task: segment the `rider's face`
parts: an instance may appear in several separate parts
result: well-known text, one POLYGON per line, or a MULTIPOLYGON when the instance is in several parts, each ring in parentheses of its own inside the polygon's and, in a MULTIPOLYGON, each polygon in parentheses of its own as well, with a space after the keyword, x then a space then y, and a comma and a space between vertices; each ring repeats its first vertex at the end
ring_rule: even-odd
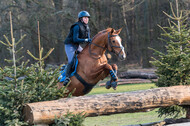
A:
POLYGON ((87 17, 82 17, 83 22, 86 24, 88 24, 89 18, 87 17))

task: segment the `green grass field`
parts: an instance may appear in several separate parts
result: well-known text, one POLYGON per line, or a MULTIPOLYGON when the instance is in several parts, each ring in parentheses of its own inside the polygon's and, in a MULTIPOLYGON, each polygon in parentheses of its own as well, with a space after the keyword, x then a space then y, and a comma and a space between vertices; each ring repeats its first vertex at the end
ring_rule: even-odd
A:
POLYGON ((87 117, 85 120, 84 125, 87 126, 119 126, 130 125, 141 124, 155 122, 164 120, 164 116, 163 118, 158 118, 158 114, 156 112, 157 109, 149 112, 130 113, 118 114, 109 115, 105 116, 91 117, 87 117))
MULTIPOLYGON (((103 116, 91 117, 87 117, 84 122, 84 125, 87 126, 119 126, 136 124, 140 124, 154 122, 160 121, 164 120, 164 116, 163 118, 158 118, 158 114, 156 112, 157 109, 154 110, 149 112, 146 112, 132 113, 116 114, 103 116)), ((126 92, 141 90, 144 90, 154 88, 156 88, 155 84, 151 83, 148 84, 133 84, 119 85, 117 88, 117 90, 110 89, 108 90, 104 87, 96 87, 87 95, 89 95, 108 93, 126 92)))
POLYGON ((117 89, 115 90, 111 89, 113 88, 107 89, 104 87, 97 87, 92 90, 88 95, 100 94, 111 93, 126 92, 141 90, 144 90, 154 88, 156 87, 155 84, 151 83, 147 84, 133 84, 121 85, 117 86, 117 89))

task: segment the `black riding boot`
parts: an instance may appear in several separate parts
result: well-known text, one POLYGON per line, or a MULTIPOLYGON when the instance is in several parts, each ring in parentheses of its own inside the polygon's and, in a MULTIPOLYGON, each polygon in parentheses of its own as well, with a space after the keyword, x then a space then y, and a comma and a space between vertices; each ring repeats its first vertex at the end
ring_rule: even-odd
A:
POLYGON ((67 67, 65 68, 66 72, 65 75, 66 73, 66 77, 63 84, 65 87, 70 81, 70 77, 72 65, 72 63, 68 63, 67 67))

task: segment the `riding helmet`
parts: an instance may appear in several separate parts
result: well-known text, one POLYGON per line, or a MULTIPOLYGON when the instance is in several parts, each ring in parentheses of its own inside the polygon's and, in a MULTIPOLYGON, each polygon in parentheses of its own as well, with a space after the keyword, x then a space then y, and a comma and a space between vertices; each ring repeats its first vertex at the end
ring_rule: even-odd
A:
POLYGON ((90 14, 86 11, 82 11, 78 13, 78 18, 87 17, 91 18, 90 17, 90 14))

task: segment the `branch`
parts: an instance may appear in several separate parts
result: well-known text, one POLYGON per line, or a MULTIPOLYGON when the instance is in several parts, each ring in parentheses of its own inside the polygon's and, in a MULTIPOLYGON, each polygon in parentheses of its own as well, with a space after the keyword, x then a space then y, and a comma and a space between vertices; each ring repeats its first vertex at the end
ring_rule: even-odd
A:
POLYGON ((10 43, 10 42, 6 35, 3 35, 7 42, 10 47, 14 46, 10 43))
POLYGON ((0 44, 1 43, 4 45, 9 47, 9 45, 0 40, 0 44))
POLYGON ((36 60, 39 60, 39 58, 36 58, 28 49, 27 52, 30 56, 36 60))
POLYGON ((26 36, 26 35, 25 33, 15 45, 18 45, 26 36))
POLYGON ((52 49, 50 49, 46 55, 41 59, 44 60, 51 54, 54 49, 53 47, 52 49))
POLYGON ((21 48, 16 51, 15 53, 16 53, 20 52, 23 48, 22 46, 21 48))

